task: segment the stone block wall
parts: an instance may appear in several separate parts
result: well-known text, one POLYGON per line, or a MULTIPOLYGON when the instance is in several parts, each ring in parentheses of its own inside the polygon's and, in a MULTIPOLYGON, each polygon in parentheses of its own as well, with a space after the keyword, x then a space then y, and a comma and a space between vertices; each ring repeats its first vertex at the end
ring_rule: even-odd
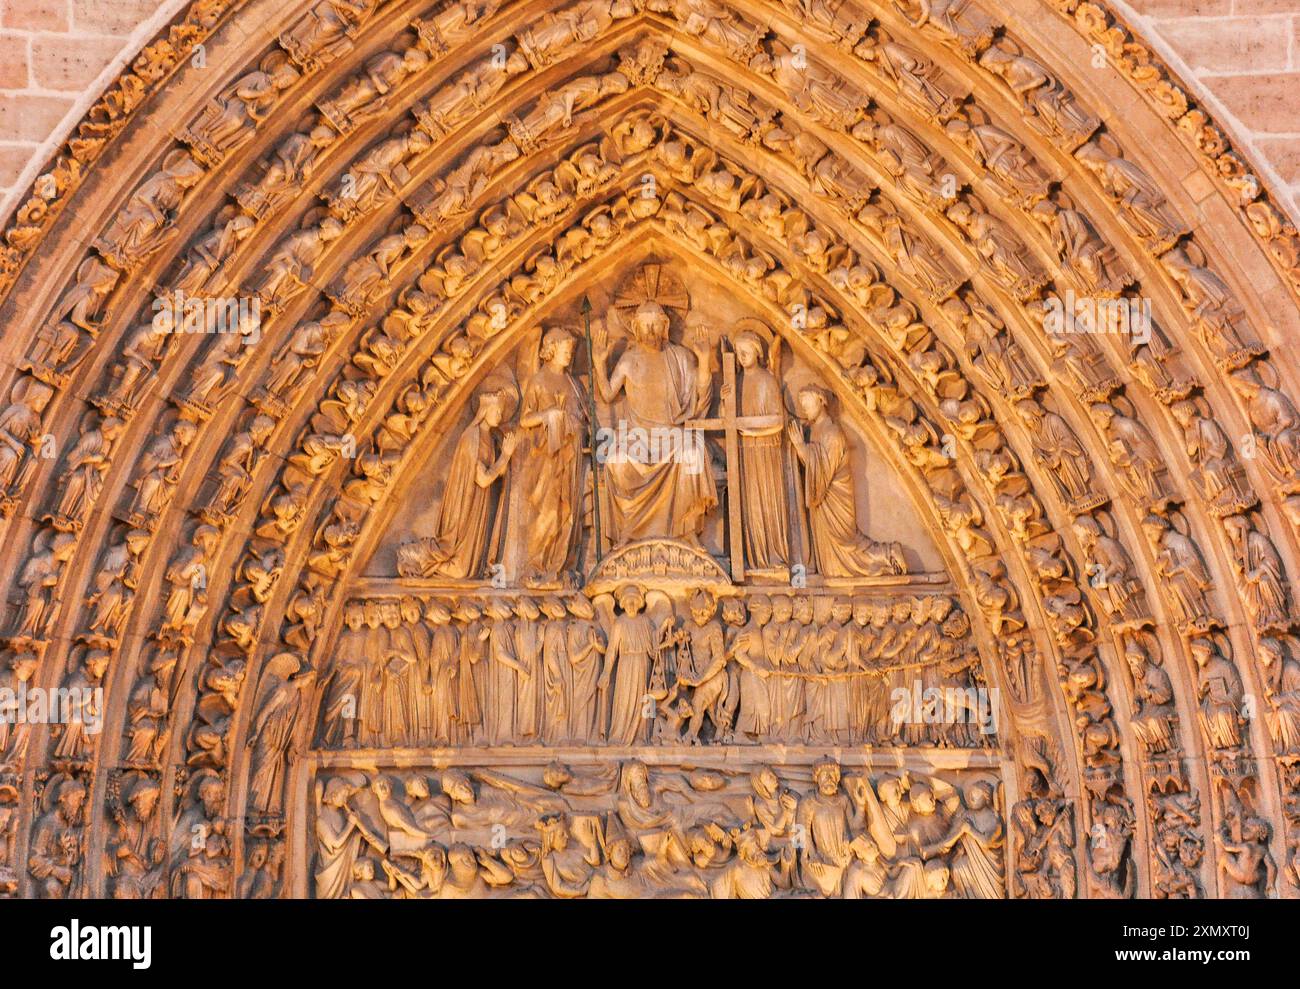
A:
MULTIPOLYGON (((1112 7, 1130 19, 1226 126, 1272 185, 1300 218, 1300 0, 1114 0, 1112 7)), ((70 131, 99 90, 187 0, 0 0, 0 217, 5 217, 60 140, 70 131)))

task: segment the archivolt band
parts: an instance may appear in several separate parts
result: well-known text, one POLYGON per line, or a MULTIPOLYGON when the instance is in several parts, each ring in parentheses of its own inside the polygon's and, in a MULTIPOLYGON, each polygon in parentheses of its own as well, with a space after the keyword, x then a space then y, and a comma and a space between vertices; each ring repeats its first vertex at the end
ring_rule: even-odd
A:
POLYGON ((1297 895, 1299 732, 1300 370, 1286 341, 1300 329, 1297 232, 1224 133, 1126 25, 1098 3, 642 0, 426 3, 421 0, 199 0, 148 47, 92 108, 7 226, 0 251, 5 391, 0 427, 6 602, 0 633, 0 890, 23 897, 481 896, 1256 897, 1297 895))

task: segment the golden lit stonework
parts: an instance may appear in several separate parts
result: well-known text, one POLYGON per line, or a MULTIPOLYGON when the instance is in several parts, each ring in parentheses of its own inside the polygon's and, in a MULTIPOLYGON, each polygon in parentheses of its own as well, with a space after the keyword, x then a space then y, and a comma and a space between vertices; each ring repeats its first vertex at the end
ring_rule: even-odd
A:
POLYGON ((94 105, 5 230, 0 249, 0 497, 5 603, 0 622, 0 896, 145 898, 1164 898, 1297 896, 1300 837, 1300 362, 1300 237, 1203 109, 1105 6, 1073 0, 910 2, 866 0, 196 0, 94 105))

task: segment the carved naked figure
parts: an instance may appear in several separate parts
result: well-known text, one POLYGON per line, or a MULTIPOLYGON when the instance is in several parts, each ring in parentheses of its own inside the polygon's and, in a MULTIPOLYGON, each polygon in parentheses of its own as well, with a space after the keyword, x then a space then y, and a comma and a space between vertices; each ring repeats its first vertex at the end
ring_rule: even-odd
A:
POLYGON ((683 647, 679 653, 676 668, 676 689, 689 688, 688 704, 690 713, 682 740, 687 744, 699 744, 701 731, 707 714, 716 738, 724 740, 730 738, 731 722, 725 713, 728 687, 727 660, 723 631, 716 618, 717 602, 711 593, 702 589, 693 594, 689 602, 691 622, 677 634, 683 647))
POLYGON ((1266 822, 1256 817, 1250 817, 1243 820, 1239 817, 1216 834, 1216 841, 1222 852, 1219 862, 1220 895, 1229 899, 1266 899, 1276 880, 1277 869, 1269 848, 1270 829, 1266 822))
POLYGON ((810 386, 801 390, 798 397, 800 414, 809 427, 807 440, 798 424, 790 423, 788 434, 796 454, 804 470, 804 495, 807 508, 813 561, 817 571, 828 576, 897 574, 905 572, 898 544, 880 544, 869 539, 858 529, 855 490, 847 439, 842 427, 830 416, 827 395, 819 388, 810 386))
MULTIPOLYGON (((324 897, 470 898, 504 896, 557 898, 702 897, 724 898, 815 897, 1000 897, 1003 893, 1001 857, 1004 831, 998 786, 983 773, 959 783, 905 773, 873 780, 855 774, 842 782, 839 764, 825 758, 791 769, 787 780, 774 769, 690 768, 628 759, 607 768, 517 764, 505 771, 479 766, 440 772, 436 795, 423 769, 370 773, 368 788, 357 771, 323 772, 315 784, 315 896, 324 897), (391 879, 386 889, 372 880, 380 868, 391 879)), ((1037 822, 1016 834, 1027 873, 1057 868, 1061 841, 1037 822)))

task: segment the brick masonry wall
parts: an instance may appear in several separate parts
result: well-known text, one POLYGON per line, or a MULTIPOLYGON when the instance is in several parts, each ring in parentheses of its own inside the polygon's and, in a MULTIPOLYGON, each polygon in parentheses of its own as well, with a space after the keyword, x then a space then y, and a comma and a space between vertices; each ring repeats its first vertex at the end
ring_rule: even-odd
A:
POLYGON ((1183 79, 1259 169, 1261 176, 1291 207, 1292 216, 1300 217, 1300 0, 1113 0, 1113 5, 1183 79))
MULTIPOLYGON (((1300 217, 1300 0, 1114 0, 1114 8, 1124 14, 1201 98, 1259 168, 1264 179, 1287 200, 1294 216, 1300 217)), ((0 0, 0 217, 7 217, 42 165, 100 91, 145 42, 182 7, 187 0, 0 0)))
POLYGON ((22 195, 63 138, 71 131, 95 98, 162 26, 169 22, 189 0, 0 0, 0 218, 7 218, 22 195))

